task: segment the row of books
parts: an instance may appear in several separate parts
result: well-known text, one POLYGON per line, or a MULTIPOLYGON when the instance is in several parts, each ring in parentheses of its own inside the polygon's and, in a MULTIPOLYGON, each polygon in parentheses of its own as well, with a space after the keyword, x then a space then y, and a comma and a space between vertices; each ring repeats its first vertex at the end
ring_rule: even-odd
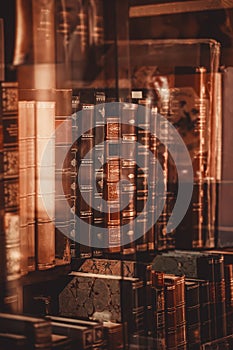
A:
POLYGON ((53 350, 60 350, 91 349, 96 350, 119 349, 123 349, 123 330, 122 325, 111 322, 102 322, 73 318, 69 318, 54 316, 39 317, 24 315, 17 315, 4 313, 0 313, 0 348, 3 350, 30 350, 34 349, 53 350))
MULTIPOLYGON (((200 154, 200 148, 205 140, 205 135, 200 136, 199 122, 192 121, 193 125, 189 132, 189 137, 193 138, 191 148, 189 139, 183 130, 187 128, 187 119, 178 130, 188 147, 195 172, 193 197, 187 213, 175 232, 167 233, 166 228, 178 195, 178 186, 177 173, 166 143, 172 143, 164 125, 156 125, 159 119, 157 113, 166 117, 174 126, 181 112, 177 112, 177 104, 184 103, 187 88, 170 88, 166 90, 170 97, 167 109, 146 90, 132 92, 133 100, 138 104, 128 102, 104 104, 115 100, 108 92, 97 90, 76 91, 68 89, 50 91, 44 90, 18 90, 17 83, 2 83, 3 161, 4 195, 5 227, 16 231, 19 222, 20 234, 7 235, 7 256, 15 259, 13 263, 8 263, 9 267, 14 265, 12 272, 7 273, 9 278, 23 274, 36 268, 45 269, 55 266, 55 256, 69 263, 71 256, 85 258, 102 256, 106 253, 116 253, 125 256, 177 248, 214 248, 216 238, 216 184, 208 166, 202 167, 207 160, 211 165, 213 159, 205 152, 205 162, 200 154), (158 187, 158 169, 161 165, 163 178, 162 191, 158 187), (165 203, 162 212, 155 225, 153 221, 161 203, 165 203), (205 172, 201 187, 198 178, 201 168, 205 172), (200 196, 207 199, 197 206, 197 201, 200 196), (81 221, 88 225, 79 226, 81 221), (59 132, 61 124, 66 125, 59 132), (163 138, 164 142, 159 141, 159 137, 163 138), (78 224, 77 215, 81 220, 78 224), (80 132, 84 127, 85 133, 80 132)), ((200 83, 205 79, 207 73, 204 69, 187 76, 200 83)), ((193 110, 196 105, 196 101, 190 91, 189 109, 193 110)), ((223 192, 225 188, 220 182, 219 198, 224 202, 223 192)), ((203 114, 203 123, 207 124, 209 114, 203 114)), ((181 74, 178 80, 185 77, 181 74)))
POLYGON ((68 317, 82 317, 94 319, 105 320, 127 324, 126 339, 138 339, 138 345, 142 339, 147 339, 147 348, 153 343, 156 349, 199 349, 207 343, 232 335, 233 331, 232 284, 232 272, 233 266, 232 251, 225 255, 219 252, 192 252, 175 251, 157 255, 152 264, 135 261, 124 261, 105 259, 87 259, 78 270, 71 273, 71 280, 59 295, 59 314, 68 317))

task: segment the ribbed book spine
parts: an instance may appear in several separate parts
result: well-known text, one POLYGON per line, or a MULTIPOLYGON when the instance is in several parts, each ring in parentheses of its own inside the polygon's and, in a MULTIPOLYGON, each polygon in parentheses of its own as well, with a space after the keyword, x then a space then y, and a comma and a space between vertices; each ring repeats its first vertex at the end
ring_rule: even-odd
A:
POLYGON ((81 98, 81 117, 78 121, 78 125, 81 129, 81 137, 79 138, 78 149, 78 162, 77 193, 78 198, 80 198, 77 204, 78 215, 80 219, 80 226, 77 233, 81 243, 79 246, 79 257, 84 258, 92 256, 91 241, 91 228, 93 220, 92 200, 93 190, 93 158, 94 136, 94 104, 87 103, 81 98))
POLYGON ((120 198, 119 183, 121 174, 120 169, 120 111, 117 104, 111 107, 113 108, 109 108, 106 114, 105 145, 105 155, 106 159, 105 170, 104 193, 104 198, 107 202, 106 226, 108 230, 108 235, 106 244, 108 248, 107 247, 107 252, 112 253, 120 253, 121 249, 120 204, 120 198))
POLYGON ((125 103, 122 108, 121 115, 121 177, 120 194, 121 192, 121 226, 122 242, 124 242, 124 238, 130 242, 123 246, 122 251, 122 255, 131 255, 135 253, 135 238, 134 233, 135 229, 136 209, 136 142, 137 138, 136 127, 135 125, 136 121, 137 106, 132 104, 125 103))
POLYGON ((104 246, 104 233, 103 231, 105 223, 104 221, 103 204, 104 176, 104 167, 105 157, 104 153, 105 147, 104 148, 105 132, 105 107, 104 105, 106 98, 105 92, 96 90, 94 93, 94 97, 95 109, 94 116, 95 120, 94 122, 95 126, 94 145, 94 166, 93 203, 93 225, 99 228, 98 229, 97 234, 92 233, 92 237, 93 257, 99 257, 103 255, 103 249, 99 248, 104 246), (98 243, 98 248, 94 245, 98 243))
POLYGON ((19 226, 19 178, 18 145, 18 84, 15 82, 1 82, 1 106, 3 134, 3 174, 4 196, 4 226, 5 236, 6 258, 6 274, 7 280, 14 280, 21 276, 21 252, 19 226))
POLYGON ((225 274, 225 283, 226 303, 226 311, 227 329, 227 333, 228 335, 233 333, 233 264, 225 264, 224 268, 225 274))
POLYGON ((23 251, 23 255, 21 261, 24 265, 23 272, 26 274, 27 270, 31 271, 35 270, 35 166, 35 101, 19 101, 19 153, 20 189, 19 193, 20 199, 20 228, 21 244, 23 251))
POLYGON ((36 224, 36 256, 37 268, 41 270, 47 269, 53 267, 55 263, 55 133, 55 102, 43 101, 36 101, 36 121, 35 125, 36 129, 36 224))
POLYGON ((73 91, 72 100, 72 143, 70 151, 71 160, 70 158, 71 176, 71 199, 70 197, 71 202, 70 206, 71 206, 70 230, 70 235, 71 239, 70 244, 71 258, 74 259, 78 256, 78 249, 76 239, 77 231, 78 233, 77 226, 76 213, 77 207, 77 180, 76 182, 78 171, 78 139, 77 141, 78 135, 78 112, 80 108, 80 97, 79 93, 75 93, 75 95, 73 91))
POLYGON ((136 189, 136 208, 137 212, 136 227, 137 233, 140 232, 142 236, 136 241, 136 251, 139 256, 147 252, 147 234, 149 215, 146 205, 148 200, 148 193, 149 171, 149 157, 150 135, 150 100, 140 100, 139 102, 140 104, 137 113, 137 150, 136 148, 137 156, 136 189))
POLYGON ((201 333, 200 312, 199 289, 199 283, 197 282, 185 281, 185 295, 186 309, 187 331, 187 335, 188 349, 199 349, 201 344, 201 333))
POLYGON ((164 274, 165 273, 161 272, 152 271, 152 300, 153 320, 152 324, 153 326, 152 331, 152 335, 155 340, 157 349, 160 350, 164 349, 166 346, 166 334, 165 311, 165 293, 164 274))
POLYGON ((69 263, 71 259, 70 248, 70 231, 71 209, 70 205, 71 203, 71 151, 70 149, 72 141, 72 121, 71 117, 72 107, 72 90, 56 90, 56 108, 55 125, 56 129, 55 136, 55 220, 56 224, 55 233, 55 252, 56 258, 63 260, 64 263, 69 263), (60 159, 64 160, 63 164, 61 164, 60 159), (62 168, 59 166, 62 165, 62 168))

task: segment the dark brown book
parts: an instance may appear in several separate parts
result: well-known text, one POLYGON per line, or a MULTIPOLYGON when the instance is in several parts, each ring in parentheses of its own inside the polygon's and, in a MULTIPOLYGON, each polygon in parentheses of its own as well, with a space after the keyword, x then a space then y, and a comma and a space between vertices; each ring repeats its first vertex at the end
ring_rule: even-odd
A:
POLYGON ((152 273, 152 309, 153 313, 152 328, 152 337, 155 338, 156 348, 162 350, 166 345, 166 334, 165 311, 165 289, 164 272, 157 272, 153 270, 152 273))
POLYGON ((26 336, 12 333, 0 333, 0 348, 3 350, 13 350, 11 349, 20 350, 28 350, 30 349, 30 345, 26 336))
POLYGON ((9 280, 20 278, 21 270, 23 274, 24 266, 20 259, 20 253, 23 247, 20 244, 19 219, 19 186, 18 137, 18 82, 1 82, 0 93, 1 91, 1 117, 2 125, 3 165, 4 207, 4 221, 3 228, 5 232, 6 265, 6 273, 8 281, 9 280))
POLYGON ((186 331, 186 326, 185 303, 185 282, 184 276, 177 276, 169 274, 165 274, 164 278, 165 290, 165 311, 166 333, 166 340, 167 348, 169 349, 175 346, 179 347, 180 346, 186 347, 187 338, 186 331))
MULTIPOLYGON (((211 109, 215 94, 218 88, 217 79, 215 80, 212 72, 209 72, 207 67, 175 67, 175 87, 171 94, 172 106, 171 111, 173 116, 171 120, 181 135, 188 148, 193 167, 194 185, 192 198, 188 210, 176 232, 176 247, 180 249, 203 248, 213 248, 215 243, 214 232, 215 221, 216 193, 215 185, 217 176, 218 156, 219 150, 215 150, 218 140, 215 133, 215 128, 210 120, 211 109), (217 161, 214 169, 212 162, 209 165, 210 159, 208 146, 216 156, 217 161), (192 234, 188 235, 183 235, 189 225, 192 221, 192 234), (207 88, 211 83, 211 89, 207 88)), ((216 108, 215 115, 215 122, 217 125, 219 116, 216 108)), ((219 103, 219 98, 215 103, 219 103)))
POLYGON ((223 83, 222 98, 222 135, 221 133, 222 146, 220 150, 221 152, 221 176, 220 181, 218 185, 218 197, 217 214, 218 218, 217 225, 217 246, 221 248, 228 247, 232 247, 232 228, 233 224, 232 217, 228 204, 233 197, 233 173, 232 168, 230 165, 232 161, 232 140, 230 132, 231 118, 233 112, 232 107, 230 102, 233 78, 233 67, 225 67, 222 72, 223 83))
POLYGON ((83 258, 92 257, 91 240, 91 227, 93 220, 93 207, 92 203, 93 199, 93 174, 94 168, 93 164, 94 158, 93 159, 94 137, 94 104, 90 102, 90 97, 91 91, 80 93, 80 105, 81 109, 79 113, 78 121, 79 131, 81 135, 78 141, 78 162, 77 191, 77 197, 80 198, 77 204, 77 213, 79 217, 79 227, 77 227, 78 240, 79 244, 79 257, 83 258))
POLYGON ((59 312, 61 316, 78 317, 87 317, 102 321, 103 320, 108 320, 114 322, 127 322, 128 332, 131 333, 144 331, 144 315, 143 294, 144 290, 142 281, 137 278, 123 278, 119 276, 106 275, 78 272, 72 272, 71 276, 73 277, 71 281, 63 290, 59 296, 59 312), (74 285, 77 298, 74 296, 73 291, 74 285), (126 293, 130 298, 125 298, 126 293))
POLYGON ((115 350, 120 349, 124 349, 125 344, 124 339, 123 323, 105 322, 103 322, 104 331, 105 339, 105 345, 104 350, 110 349, 115 350))
POLYGON ((118 104, 113 104, 106 111, 105 140, 105 158, 106 160, 104 172, 105 176, 104 187, 104 198, 107 202, 107 213, 105 219, 106 226, 108 230, 108 236, 105 245, 107 248, 106 252, 113 253, 121 253, 121 234, 120 211, 120 200, 119 183, 121 174, 120 169, 120 137, 121 133, 120 128, 120 108, 118 104))
POLYGON ((68 317, 54 316, 49 315, 45 317, 47 319, 54 322, 64 323, 83 326, 87 327, 93 330, 93 344, 96 346, 101 346, 103 342, 104 336, 103 329, 103 325, 101 322, 92 320, 77 318, 70 318, 68 317))
POLYGON ((134 104, 125 103, 122 107, 121 114, 121 160, 120 164, 121 170, 120 200, 121 204, 121 230, 123 247, 122 248, 122 255, 131 255, 135 254, 135 230, 136 208, 136 144, 137 136, 135 123, 136 123, 137 106, 134 104))
POLYGON ((137 213, 136 226, 136 233, 139 238, 136 242, 136 250, 137 254, 145 254, 148 248, 147 243, 147 235, 148 223, 149 215, 147 207, 148 195, 149 171, 149 158, 150 136, 150 101, 146 99, 144 100, 139 100, 139 105, 138 107, 136 121, 137 119, 137 142, 136 159, 137 163, 136 180, 136 209, 137 213))
POLYGON ((105 126, 105 104, 106 96, 105 92, 100 90, 93 91, 93 97, 95 106, 94 127, 95 125, 94 146, 95 147, 94 154, 94 174, 93 207, 93 224, 96 228, 92 233, 92 237, 93 257, 99 257, 103 256, 104 238, 104 228, 105 224, 103 208, 103 202, 104 180, 104 166, 105 158, 104 154, 105 126))
POLYGON ((201 341, 201 330, 200 309, 200 305, 199 294, 200 296, 199 287, 199 283, 196 281, 191 281, 185 280, 185 297, 186 307, 185 309, 186 313, 187 331, 187 335, 188 349, 196 348, 200 347, 201 341))
POLYGON ((52 345, 51 349, 56 350, 70 350, 71 348, 71 343, 72 343, 70 338, 66 336, 56 334, 52 334, 52 345))
POLYGON ((52 342, 51 330, 51 326, 50 322, 45 319, 22 315, 17 315, 4 313, 0 313, 1 328, 1 332, 3 333, 9 332, 14 333, 20 335, 26 335, 26 336, 31 345, 32 344, 34 348, 40 347, 44 349, 49 350, 51 346, 52 342))
POLYGON ((93 334, 92 330, 87 327, 79 325, 70 324, 66 323, 51 321, 52 333, 55 334, 62 335, 66 336, 71 339, 71 349, 73 349, 74 350, 76 346, 81 347, 79 348, 83 350, 86 349, 92 349, 93 341, 93 334))

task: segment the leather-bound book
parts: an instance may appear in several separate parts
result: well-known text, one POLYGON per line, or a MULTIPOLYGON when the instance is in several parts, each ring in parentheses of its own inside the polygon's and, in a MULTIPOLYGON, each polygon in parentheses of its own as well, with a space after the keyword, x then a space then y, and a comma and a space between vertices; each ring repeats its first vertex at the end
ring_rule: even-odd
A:
POLYGON ((136 144, 137 136, 135 124, 136 120, 137 106, 133 104, 126 103, 122 106, 121 115, 121 160, 120 164, 121 168, 121 184, 120 188, 121 198, 120 197, 121 205, 121 218, 122 242, 125 236, 128 242, 129 243, 124 244, 122 251, 122 256, 135 254, 135 237, 134 233, 135 229, 136 209, 136 144))
POLYGON ((107 322, 103 322, 104 331, 105 341, 105 345, 103 349, 106 350, 111 349, 113 350, 124 349, 125 344, 124 339, 124 333, 123 326, 121 323, 107 322))
POLYGON ((93 342, 94 346, 102 346, 103 344, 104 336, 103 323, 98 321, 85 319, 83 318, 75 318, 56 316, 49 315, 45 317, 47 319, 54 322, 60 323, 64 323, 83 326, 89 328, 93 330, 93 342))
POLYGON ((200 294, 199 289, 199 285, 198 281, 193 281, 185 280, 185 293, 186 311, 187 331, 187 335, 188 349, 196 349, 200 348, 201 340, 201 330, 200 309, 200 303, 199 296, 200 294))
POLYGON ((40 348, 44 350, 48 350, 51 348, 52 340, 52 331, 50 322, 44 319, 29 316, 21 315, 17 315, 4 313, 0 313, 1 331, 3 333, 7 333, 11 332, 20 335, 25 335, 30 343, 33 347, 33 349, 40 348))
POLYGON ((59 312, 61 316, 78 317, 87 317, 99 320, 108 320, 114 322, 127 322, 128 331, 130 334, 135 333, 140 333, 144 331, 144 316, 143 293, 144 291, 143 282, 136 278, 131 277, 125 278, 118 276, 106 275, 78 272, 71 272, 72 280, 63 290, 59 296, 59 312), (77 299, 73 294, 74 289, 77 299), (126 293, 130 298, 125 298, 126 293))
POLYGON ((4 190, 3 194, 4 198, 4 219, 3 228, 5 231, 6 266, 7 280, 17 279, 24 271, 24 267, 27 272, 27 253, 24 260, 25 251, 21 245, 20 241, 19 222, 19 185, 18 138, 18 82, 1 82, 0 93, 1 91, 1 120, 2 126, 3 166, 3 186, 4 190), (22 264, 21 259, 21 250, 22 252, 22 261, 25 260, 25 264, 22 264))
POLYGON ((75 350, 74 349, 78 346, 78 347, 83 350, 88 349, 92 349, 93 343, 93 331, 87 327, 85 326, 71 324, 59 322, 51 321, 52 333, 55 334, 66 336, 71 340, 71 349, 75 350))
POLYGON ((55 255, 57 259, 61 260, 65 263, 70 263, 71 259, 70 246, 70 242, 69 237, 71 237, 70 232, 71 210, 71 152, 70 148, 72 143, 72 121, 71 117, 72 109, 72 89, 57 89, 55 92, 56 99, 55 120, 55 196, 55 220, 56 224, 55 233, 55 255), (60 160, 64 160, 62 165, 60 160))
POLYGON ((108 230, 108 235, 105 246, 107 246, 106 253, 121 253, 121 240, 120 199, 120 192, 119 183, 121 175, 120 158, 120 126, 121 128, 120 119, 120 106, 117 104, 112 104, 106 111, 105 140, 105 160, 106 160, 104 172, 104 198, 107 202, 107 212, 105 218, 105 224, 108 230))
POLYGON ((105 92, 100 90, 95 90, 93 93, 94 105, 95 103, 94 122, 95 129, 94 136, 94 165, 93 206, 93 225, 98 227, 96 233, 92 232, 92 241, 93 257, 99 257, 103 256, 104 236, 103 228, 105 224, 103 208, 103 202, 104 180, 104 164, 105 158, 104 153, 105 149, 104 145, 105 135, 105 105, 104 105, 106 98, 105 92))
POLYGON ((93 164, 94 158, 93 159, 94 136, 94 105, 91 98, 92 93, 91 91, 80 93, 80 105, 81 109, 79 113, 80 119, 78 116, 78 125, 81 135, 78 141, 78 156, 77 160, 78 164, 78 174, 76 182, 77 186, 77 198, 80 198, 77 203, 77 214, 80 219, 80 225, 77 229, 77 238, 79 243, 79 257, 84 258, 90 257, 92 255, 91 242, 91 227, 93 220, 93 210, 92 206, 93 196, 93 174, 94 168, 93 164))

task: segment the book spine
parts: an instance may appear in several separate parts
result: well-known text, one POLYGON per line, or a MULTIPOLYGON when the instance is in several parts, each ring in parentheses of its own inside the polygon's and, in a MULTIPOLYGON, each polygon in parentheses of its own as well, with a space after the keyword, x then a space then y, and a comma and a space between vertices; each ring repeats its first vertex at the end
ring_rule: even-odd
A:
POLYGON ((126 281, 122 281, 121 297, 121 301, 122 309, 121 308, 122 318, 123 322, 127 322, 127 330, 128 336, 135 334, 142 335, 144 331, 144 307, 143 302, 144 298, 143 294, 144 292, 144 288, 143 281, 126 281), (130 295, 130 299, 128 301, 124 300, 124 295, 130 295))
POLYGON ((106 226, 108 229, 108 236, 106 244, 108 247, 106 252, 113 253, 121 253, 121 243, 120 208, 120 199, 119 184, 121 172, 120 169, 120 110, 114 105, 108 112, 106 115, 105 144, 105 155, 106 159, 105 170, 104 193, 104 198, 107 202, 106 226))
POLYGON ((101 257, 103 254, 103 249, 99 248, 104 246, 104 234, 103 230, 104 226, 103 199, 104 173, 104 156, 105 124, 105 107, 104 105, 106 97, 104 91, 100 91, 96 90, 94 94, 95 101, 95 129, 94 144, 95 148, 94 153, 94 178, 93 205, 93 224, 98 227, 98 231, 96 235, 92 234, 93 257, 101 257), (94 245, 98 242, 98 248, 94 245))
POLYGON ((158 349, 164 349, 166 345, 166 334, 165 311, 165 294, 164 277, 164 273, 160 272, 157 272, 153 270, 152 273, 152 301, 153 319, 152 326, 153 324, 152 335, 154 339, 155 337, 156 347, 158 349))
POLYGON ((77 205, 77 185, 76 181, 78 172, 78 139, 77 141, 78 135, 78 112, 80 109, 80 93, 76 93, 75 95, 73 91, 72 100, 72 145, 70 151, 71 160, 70 158, 71 176, 71 210, 70 229, 70 233, 71 239, 70 244, 71 258, 74 259, 78 257, 78 251, 76 239, 77 225, 76 215, 77 205))
POLYGON ((211 340, 211 327, 212 323, 211 318, 211 311, 210 296, 210 292, 209 281, 205 281, 203 280, 199 282, 199 289, 200 309, 201 330, 201 342, 203 343, 208 341, 211 340))
POLYGON ((158 140, 156 136, 158 132, 157 130, 158 126, 157 117, 157 108, 153 107, 151 110, 150 127, 151 127, 150 142, 150 160, 149 183, 149 219, 148 242, 148 248, 149 252, 153 253, 157 247, 157 238, 156 223, 154 218, 157 208, 157 200, 156 185, 158 178, 157 168, 158 150, 158 140))
POLYGON ((41 1, 33 0, 32 4, 33 38, 33 59, 34 63, 33 68, 33 87, 36 89, 50 89, 55 88, 55 44, 55 25, 54 18, 55 2, 52 0, 41 1), (43 47, 43 50, 40 48, 43 47))
MULTIPOLYGON (((167 225, 168 219, 171 213, 169 211, 169 202, 170 194, 168 190, 169 163, 169 150, 168 152, 169 135, 166 120, 169 114, 169 101, 167 97, 169 96, 169 91, 166 91, 168 87, 164 87, 166 93, 164 94, 159 91, 160 100, 155 104, 158 108, 158 113, 162 115, 163 119, 158 122, 157 121, 156 134, 158 138, 157 147, 157 158, 160 164, 162 171, 162 185, 157 192, 157 196, 156 200, 159 206, 161 206, 160 203, 164 203, 162 212, 156 223, 155 233, 156 239, 155 238, 156 250, 161 251, 167 249, 168 237, 166 229, 167 225), (160 141, 161 138, 163 142, 160 141)), ((156 169, 158 171, 158 165, 156 169)))
POLYGON ((26 111, 24 123, 26 123, 26 128, 27 138, 26 142, 27 152, 27 188, 27 226, 28 248, 28 270, 31 271, 35 270, 36 265, 35 248, 35 229, 36 225, 35 210, 35 200, 36 196, 35 179, 36 169, 35 152, 35 141, 36 137, 35 132, 35 101, 26 101, 26 111))
POLYGON ((121 181, 120 190, 121 196, 120 200, 121 204, 121 225, 122 243, 125 237, 129 238, 129 243, 125 244, 122 249, 122 256, 135 254, 135 240, 134 233, 135 227, 134 223, 136 216, 136 141, 137 137, 135 124, 136 120, 136 114, 137 110, 136 105, 130 104, 126 104, 122 107, 121 118, 121 160, 120 164, 121 170, 121 181))
POLYGON ((148 100, 139 100, 140 104, 146 108, 138 108, 137 117, 137 127, 138 125, 137 134, 137 155, 136 159, 137 161, 136 184, 136 208, 137 212, 136 227, 136 233, 140 232, 142 236, 136 241, 136 251, 139 256, 147 252, 147 239, 148 217, 148 209, 147 211, 146 206, 148 199, 148 193, 149 171, 149 157, 150 135, 150 105, 148 100))
POLYGON ((4 222, 3 224, 5 233, 6 261, 6 274, 7 280, 14 280, 19 278, 21 273, 21 252, 19 226, 19 173, 18 150, 18 84, 13 82, 1 82, 1 103, 3 139, 3 175, 4 197, 4 222))
POLYGON ((76 196, 80 199, 78 203, 78 213, 80 220, 80 227, 78 229, 80 241, 86 244, 79 244, 79 257, 83 258, 92 257, 91 240, 91 230, 93 219, 93 207, 92 203, 93 187, 93 158, 94 136, 94 105, 89 103, 83 103, 81 99, 81 104, 82 108, 81 112, 81 122, 79 125, 81 129, 81 136, 79 141, 78 150, 78 167, 77 190, 80 197, 76 196), (82 225, 82 220, 86 224, 82 225))
POLYGON ((188 348, 196 348, 200 347, 201 341, 201 329, 200 312, 199 289, 199 283, 197 282, 190 283, 186 281, 185 284, 185 293, 186 309, 187 331, 187 336, 188 348))
POLYGON ((42 270, 54 267, 55 261, 55 137, 54 133, 55 129, 55 102, 36 101, 36 120, 35 124, 36 128, 36 221, 37 225, 36 230, 36 253, 37 269, 42 270))
POLYGON ((211 335, 212 339, 215 339, 217 334, 216 309, 216 291, 215 287, 214 266, 214 260, 212 256, 206 255, 208 256, 202 256, 198 257, 197 264, 197 270, 198 278, 204 279, 209 281, 209 295, 210 309, 211 321, 212 319, 211 335))
POLYGON ((70 229, 71 211, 70 207, 71 201, 71 153, 70 149, 72 142, 72 121, 71 117, 72 107, 72 90, 66 89, 61 90, 56 90, 55 129, 56 127, 55 136, 55 220, 56 224, 55 233, 55 257, 66 263, 70 263, 71 259, 70 246, 70 229), (64 159, 61 169, 60 164, 60 159, 64 159), (61 129, 60 125, 64 125, 61 129))
POLYGON ((227 328, 227 333, 228 335, 233 333, 233 264, 225 264, 224 268, 225 274, 225 283, 226 303, 226 310, 227 328))
POLYGON ((219 338, 223 337, 227 335, 226 313, 226 299, 225 288, 224 267, 224 259, 223 255, 214 255, 214 279, 215 285, 216 305, 215 303, 216 311, 216 317, 217 337, 219 338))
POLYGON ((35 270, 35 101, 19 101, 19 178, 20 188, 19 192, 20 200, 20 229, 21 243, 23 251, 21 260, 24 265, 23 271, 25 275, 27 270, 31 271, 35 270))
POLYGON ((167 349, 171 349, 175 347, 177 347, 177 342, 176 321, 176 302, 175 289, 175 285, 171 284, 165 284, 165 312, 166 332, 166 343, 167 349))
MULTIPOLYGON (((23 275, 27 273, 29 268, 28 263, 28 251, 29 247, 28 236, 28 222, 27 211, 28 183, 27 172, 27 110, 27 105, 26 101, 18 101, 18 130, 19 164, 19 214, 20 212, 19 221, 20 242, 21 248, 21 255, 22 253, 21 262, 21 274, 23 275)), ((31 181, 33 182, 34 177, 31 181)))
POLYGON ((115 350, 120 349, 124 349, 124 346, 123 327, 124 329, 123 324, 117 323, 110 323, 110 327, 109 327, 107 322, 105 322, 103 323, 104 329, 104 333, 106 341, 106 349, 104 346, 104 350, 110 349, 115 350))
MULTIPOLYGON (((213 75, 208 73, 205 67, 200 66, 195 68, 190 68, 190 74, 186 75, 180 74, 176 74, 175 83, 177 87, 172 94, 172 109, 175 115, 181 117, 174 124, 178 129, 185 142, 188 147, 193 166, 194 184, 193 196, 187 213, 180 227, 177 243, 177 248, 191 248, 198 249, 214 247, 214 234, 215 216, 216 196, 215 194, 216 166, 211 157, 215 157, 219 158, 217 151, 210 154, 216 146, 216 134, 212 119, 218 123, 219 117, 216 112, 214 117, 212 117, 213 110, 212 106, 214 98, 213 85, 213 75), (181 234, 189 227, 190 219, 192 222, 192 232, 191 239, 186 238, 181 234), (186 129, 189 128, 189 139, 184 134, 184 124, 186 129), (190 88, 184 87, 187 83, 188 79, 190 88), (183 101, 183 107, 179 102, 183 101), (195 109, 196 113, 192 113, 195 109)), ((220 81, 215 88, 220 85, 220 81)))

